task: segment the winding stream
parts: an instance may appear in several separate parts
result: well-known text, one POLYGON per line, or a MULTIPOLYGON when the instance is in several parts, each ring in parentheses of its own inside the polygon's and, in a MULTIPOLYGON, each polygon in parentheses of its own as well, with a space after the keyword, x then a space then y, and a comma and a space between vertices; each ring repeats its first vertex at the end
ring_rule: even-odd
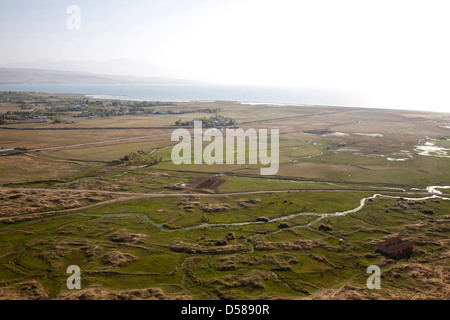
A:
MULTIPOLYGON (((271 219, 267 222, 263 221, 254 221, 227 223, 206 223, 179 228, 171 229, 164 227, 164 223, 157 223, 153 221, 145 214, 136 213, 98 214, 91 214, 79 212, 66 214, 51 218, 50 219, 56 219, 69 216, 83 216, 96 219, 114 217, 118 217, 135 216, 145 220, 146 222, 164 232, 174 232, 187 231, 199 228, 218 227, 231 227, 272 223, 288 220, 300 216, 314 216, 317 218, 305 224, 301 224, 289 228, 307 228, 321 220, 327 217, 345 216, 362 210, 369 199, 381 198, 396 199, 400 196, 393 196, 376 193, 371 196, 362 198, 359 205, 352 209, 344 211, 338 211, 330 213, 302 212, 295 213, 271 219)), ((187 276, 184 270, 185 266, 189 259, 197 257, 208 257, 208 266, 213 256, 225 256, 239 254, 249 254, 255 251, 252 239, 259 236, 277 234, 285 229, 279 229, 272 232, 263 234, 257 233, 247 236, 244 240, 249 246, 249 250, 237 253, 236 252, 223 254, 196 254, 187 256, 181 264, 180 269, 182 273, 182 285, 190 286, 187 280, 187 276)), ((432 195, 419 198, 405 197, 401 198, 412 201, 433 199, 450 200, 450 198, 441 196, 442 192, 436 189, 450 189, 450 186, 430 186, 425 189, 432 195)), ((3 226, 0 230, 46 221, 49 219, 43 219, 39 221, 29 221, 13 225, 3 226)), ((86 222, 86 220, 67 223, 46 231, 50 235, 55 231, 67 225, 76 224, 86 222)), ((295 291, 273 271, 269 271, 274 277, 276 281, 283 284, 291 290, 295 291)), ((24 253, 11 262, 13 265, 27 254, 28 248, 24 247, 20 250, 24 253)))

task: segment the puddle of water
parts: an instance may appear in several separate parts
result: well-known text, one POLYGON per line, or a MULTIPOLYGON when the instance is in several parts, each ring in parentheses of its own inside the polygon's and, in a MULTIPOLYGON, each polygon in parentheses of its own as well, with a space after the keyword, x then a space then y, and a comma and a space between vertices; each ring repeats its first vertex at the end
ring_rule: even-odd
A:
POLYGON ((365 136, 372 137, 384 137, 384 135, 383 134, 373 133, 355 133, 355 135, 365 136))
POLYGON ((410 159, 413 159, 413 157, 410 153, 409 151, 405 150, 400 150, 400 152, 398 153, 393 153, 391 157, 387 157, 387 160, 390 161, 406 161, 410 159), (399 157, 394 157, 394 156, 398 156, 399 157))
POLYGON ((446 158, 450 158, 450 157, 449 153, 450 149, 442 147, 436 146, 432 143, 430 142, 426 142, 425 145, 420 146, 416 146, 415 149, 418 153, 420 155, 426 156, 430 156, 446 158))
POLYGON ((358 153, 354 153, 354 155, 366 157, 372 158, 381 157, 385 157, 385 155, 381 154, 364 154, 357 152, 358 153))
POLYGON ((359 148, 345 147, 343 148, 338 149, 335 151, 342 152, 357 152, 362 150, 359 148))
POLYGON ((125 172, 111 176, 114 177, 120 177, 127 174, 129 172, 125 172))
POLYGON ((426 188, 427 192, 435 194, 442 194, 442 191, 436 190, 439 189, 450 189, 450 186, 429 186, 426 188))
POLYGON ((321 136, 349 136, 349 134, 340 132, 334 132, 332 133, 324 134, 321 136))

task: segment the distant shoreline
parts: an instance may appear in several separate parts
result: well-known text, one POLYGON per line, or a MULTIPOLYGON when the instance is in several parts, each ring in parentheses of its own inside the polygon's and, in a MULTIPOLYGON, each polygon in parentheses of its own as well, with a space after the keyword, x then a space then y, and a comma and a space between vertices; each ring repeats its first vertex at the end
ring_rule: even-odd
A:
POLYGON ((250 86, 233 86, 209 84, 83 84, 14 84, 8 85, 0 84, 0 91, 17 91, 56 94, 79 94, 92 99, 111 100, 146 101, 156 101, 182 103, 195 102, 208 103, 226 102, 251 105, 272 106, 329 107, 354 108, 390 110, 396 110, 433 113, 449 113, 428 108, 412 108, 371 106, 357 97, 339 92, 322 89, 250 86))

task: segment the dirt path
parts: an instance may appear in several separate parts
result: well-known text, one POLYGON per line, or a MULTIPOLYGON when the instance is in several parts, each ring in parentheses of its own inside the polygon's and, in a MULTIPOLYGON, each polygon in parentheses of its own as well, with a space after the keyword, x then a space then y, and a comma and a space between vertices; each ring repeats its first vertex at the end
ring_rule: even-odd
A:
POLYGON ((162 197, 198 196, 210 197, 219 196, 249 195, 253 194, 276 193, 288 193, 311 192, 366 192, 370 193, 377 192, 383 192, 395 194, 427 195, 431 195, 429 192, 421 191, 405 191, 382 189, 384 188, 376 189, 296 189, 274 190, 245 191, 239 192, 217 193, 190 193, 186 192, 180 193, 142 193, 124 192, 101 190, 77 189, 63 189, 41 188, 10 188, 0 187, 0 190, 31 191, 43 191, 47 192, 51 191, 58 192, 85 193, 91 193, 106 194, 128 196, 149 197, 153 197, 157 198, 162 197))

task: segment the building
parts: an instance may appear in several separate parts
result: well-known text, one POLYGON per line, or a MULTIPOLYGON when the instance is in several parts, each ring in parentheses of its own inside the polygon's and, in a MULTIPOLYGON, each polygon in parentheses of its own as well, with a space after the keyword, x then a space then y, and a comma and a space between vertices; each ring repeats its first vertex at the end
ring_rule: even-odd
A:
POLYGON ((4 154, 13 153, 15 149, 13 148, 9 148, 7 149, 0 149, 0 154, 4 154))
POLYGON ((387 239, 382 243, 376 245, 375 251, 383 254, 389 257, 398 258, 412 255, 413 249, 413 242, 404 240, 398 237, 392 237, 387 239))

